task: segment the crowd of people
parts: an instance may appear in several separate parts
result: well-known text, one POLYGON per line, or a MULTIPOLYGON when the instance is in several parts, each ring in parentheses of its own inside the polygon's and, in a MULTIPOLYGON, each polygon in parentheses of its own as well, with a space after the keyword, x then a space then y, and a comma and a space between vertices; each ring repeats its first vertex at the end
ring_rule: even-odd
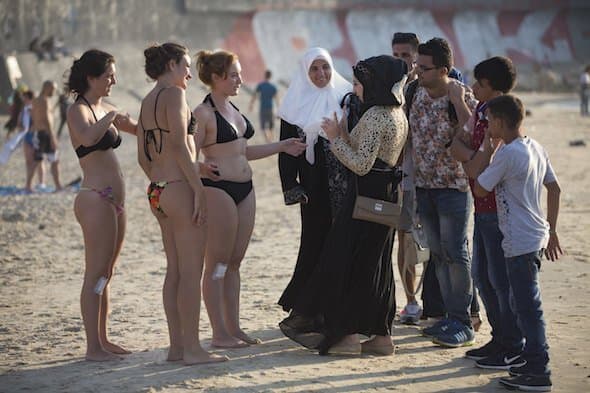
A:
MULTIPOLYGON (((136 136, 138 161, 149 182, 146 198, 160 228, 168 266, 162 294, 170 339, 168 360, 194 364, 227 361, 228 357, 208 352, 199 343, 199 325, 201 293, 211 323, 213 348, 239 348, 262 343, 240 326, 240 269, 254 228, 256 201, 249 161, 276 155, 285 205, 300 205, 301 237, 293 275, 278 302, 288 316, 278 324, 281 331, 295 342, 322 355, 393 355, 392 326, 396 313, 393 248, 396 231, 399 243, 397 261, 407 292, 406 303, 399 313, 400 323, 427 324, 429 316, 434 323, 420 331, 437 345, 450 348, 473 346, 480 322, 477 291, 480 296, 492 329, 489 342, 464 354, 480 368, 508 370, 511 375, 499 380, 506 387, 548 392, 551 388, 548 350, 538 278, 542 255, 553 261, 562 254, 557 233, 560 187, 546 152, 522 128, 524 109, 519 99, 510 93, 516 82, 516 71, 510 59, 498 56, 483 60, 475 68, 473 89, 465 84, 454 66, 450 43, 439 37, 420 44, 416 34, 399 32, 392 37, 392 52, 360 60, 352 67, 352 84, 336 70, 330 53, 322 48, 310 48, 303 54, 277 111, 280 122, 280 139, 273 143, 273 99, 278 106, 277 93, 269 71, 253 95, 250 107, 260 95, 260 120, 267 144, 250 145, 255 128, 230 100, 238 94, 242 83, 240 62, 236 54, 223 50, 198 52, 195 71, 210 93, 191 111, 185 95, 192 75, 189 49, 176 43, 154 44, 145 50, 145 72, 155 85, 143 99, 137 121, 104 101, 116 84, 116 62, 112 54, 90 49, 72 64, 65 90, 76 98, 63 115, 84 177, 73 208, 82 230, 85 248, 85 271, 80 302, 87 341, 86 360, 114 360, 130 351, 108 339, 109 291, 126 228, 124 179, 114 150, 121 144, 121 131, 136 136), (406 269, 408 239, 418 222, 424 229, 430 251, 420 306, 415 295, 416 269, 406 269), (401 204, 402 212, 389 224, 356 214, 360 195, 380 202, 376 205, 401 204), (475 210, 473 249, 470 253, 467 226, 472 206, 475 210), (540 204, 543 185, 547 190, 547 216, 540 204)), ((42 158, 49 159, 56 188, 60 189, 57 143, 48 101, 57 86, 48 80, 37 97, 26 91, 20 123, 26 122, 27 190, 42 158)))

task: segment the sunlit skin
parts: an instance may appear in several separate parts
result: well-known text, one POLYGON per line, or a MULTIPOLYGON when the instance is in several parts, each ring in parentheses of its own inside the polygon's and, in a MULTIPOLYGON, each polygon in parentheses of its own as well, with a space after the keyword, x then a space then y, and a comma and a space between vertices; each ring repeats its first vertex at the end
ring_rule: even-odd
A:
POLYGON ((308 75, 310 79, 315 86, 319 88, 324 88, 330 83, 332 72, 330 65, 326 60, 319 58, 314 60, 309 68, 308 75))
MULTIPOLYGON (((256 206, 254 188, 237 205, 227 192, 215 187, 204 187, 208 208, 208 217, 207 241, 203 279, 203 296, 213 331, 211 346, 223 348, 237 348, 259 343, 260 340, 250 336, 243 331, 240 325, 239 310, 240 288, 240 268, 253 231, 256 206), (219 278, 216 273, 222 265, 226 266, 223 277, 219 278)), ((252 170, 248 161, 264 158, 282 152, 295 156, 300 155, 305 149, 305 144, 295 138, 286 139, 279 142, 250 146, 247 139, 241 137, 246 133, 247 124, 243 116, 230 102, 229 98, 237 95, 242 83, 240 63, 236 59, 222 74, 211 73, 210 96, 215 108, 207 102, 201 104, 194 111, 198 126, 196 137, 201 139, 198 144, 202 150, 204 158, 201 168, 201 176, 214 181, 224 180, 238 183, 247 182, 252 179, 252 170), (239 138, 223 143, 216 143, 218 131, 216 112, 229 124, 239 138)))
POLYGON ((416 73, 416 69, 417 51, 411 44, 405 43, 392 44, 392 53, 393 57, 399 58, 403 60, 406 64, 408 68, 408 80, 414 80, 416 73))

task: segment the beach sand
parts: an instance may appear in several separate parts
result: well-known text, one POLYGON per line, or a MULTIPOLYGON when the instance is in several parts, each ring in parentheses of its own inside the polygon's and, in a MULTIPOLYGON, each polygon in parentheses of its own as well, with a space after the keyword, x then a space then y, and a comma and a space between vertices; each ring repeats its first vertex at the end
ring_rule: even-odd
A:
MULTIPOLYGON (((253 236, 242 267, 241 319, 243 328, 252 335, 263 340, 262 344, 243 349, 216 352, 227 354, 232 360, 222 364, 187 367, 165 361, 168 337, 161 297, 165 268, 165 259, 158 225, 150 212, 145 193, 147 182, 136 161, 136 137, 124 135, 124 142, 116 152, 126 179, 128 224, 126 238, 111 287, 110 337, 134 352, 118 362, 96 363, 84 361, 85 341, 79 303, 84 264, 82 235, 73 213, 74 191, 0 197, 0 392, 174 392, 197 391, 222 392, 488 392, 503 391, 497 380, 506 373, 476 369, 472 361, 463 357, 465 349, 442 349, 419 335, 419 328, 396 325, 393 331, 397 354, 387 357, 321 357, 296 345, 281 334, 276 324, 286 315, 276 303, 293 270, 299 243, 300 220, 298 207, 284 207, 275 157, 252 162, 258 209, 253 236)), ((571 147, 568 142, 580 139, 589 143, 590 119, 579 117, 574 94, 528 94, 521 95, 532 114, 526 121, 527 133, 546 147, 561 183, 562 195, 558 234, 567 254, 556 263, 544 262, 541 281, 555 392, 590 392, 589 288, 590 252, 588 241, 590 234, 590 157, 587 147, 571 147)), ((19 149, 6 167, 0 167, 0 185, 24 185, 24 160, 19 149)), ((67 136, 60 140, 62 180, 66 183, 81 174, 75 155, 67 136)), ((123 93, 112 101, 136 116, 140 104, 131 94, 123 93)), ((200 336, 205 348, 210 346, 211 331, 204 305, 201 312, 200 336)), ((478 346, 488 341, 490 328, 486 321, 476 337, 478 346)), ((194 83, 189 97, 191 108, 204 96, 194 83)), ((406 304, 396 268, 398 306, 406 304)), ((250 97, 243 93, 235 102, 245 110, 250 97)), ((252 143, 263 143, 262 133, 258 132, 252 143)), ((46 183, 52 185, 51 178, 47 172, 46 183)), ((248 114, 256 124, 257 116, 248 114)), ((150 87, 146 84, 140 96, 150 87)))

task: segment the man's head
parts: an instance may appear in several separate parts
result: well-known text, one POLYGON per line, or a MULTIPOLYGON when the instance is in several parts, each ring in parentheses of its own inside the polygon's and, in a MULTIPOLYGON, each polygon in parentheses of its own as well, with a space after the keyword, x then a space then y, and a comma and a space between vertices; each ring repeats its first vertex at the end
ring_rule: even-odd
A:
POLYGON ((505 140, 513 138, 519 134, 521 125, 525 114, 524 107, 520 99, 510 94, 501 95, 490 100, 487 105, 486 115, 488 119, 488 126, 491 136, 496 138, 499 137, 505 140))
POLYGON ((443 81, 447 81, 447 76, 453 65, 453 56, 452 51, 447 41, 442 38, 434 38, 424 43, 419 45, 418 50, 417 69, 418 79, 421 86, 428 87, 432 87, 443 81))
POLYGON ((34 95, 33 91, 29 90, 25 90, 22 94, 24 103, 26 104, 30 104, 32 101, 34 97, 34 95))
POLYGON ((270 80, 272 77, 272 72, 270 70, 266 70, 265 73, 265 80, 270 80))
POLYGON ((516 81, 516 70, 511 60, 508 58, 500 56, 496 56, 485 60, 476 65, 474 69, 474 77, 476 81, 473 86, 473 90, 476 98, 481 101, 487 101, 500 94, 506 94, 510 92, 514 86, 516 81))
POLYGON ((57 88, 57 84, 53 81, 49 80, 47 80, 43 82, 41 93, 44 96, 48 97, 52 97, 54 94, 57 88))
POLYGON ((417 51, 419 43, 418 36, 414 33, 410 33, 396 32, 393 36, 391 43, 392 49, 392 55, 405 61, 409 71, 412 69, 417 59, 417 51))

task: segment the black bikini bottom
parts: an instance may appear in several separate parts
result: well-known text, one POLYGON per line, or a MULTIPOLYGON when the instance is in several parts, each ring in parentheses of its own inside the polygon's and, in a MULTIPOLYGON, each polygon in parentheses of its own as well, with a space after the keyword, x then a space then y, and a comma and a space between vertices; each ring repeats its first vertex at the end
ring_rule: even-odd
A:
POLYGON ((237 205, 249 195, 253 188, 253 184, 251 180, 247 182, 237 182, 221 180, 222 181, 215 181, 205 178, 201 178, 202 182, 204 186, 209 187, 213 187, 218 188, 226 192, 234 201, 236 205, 237 205))

